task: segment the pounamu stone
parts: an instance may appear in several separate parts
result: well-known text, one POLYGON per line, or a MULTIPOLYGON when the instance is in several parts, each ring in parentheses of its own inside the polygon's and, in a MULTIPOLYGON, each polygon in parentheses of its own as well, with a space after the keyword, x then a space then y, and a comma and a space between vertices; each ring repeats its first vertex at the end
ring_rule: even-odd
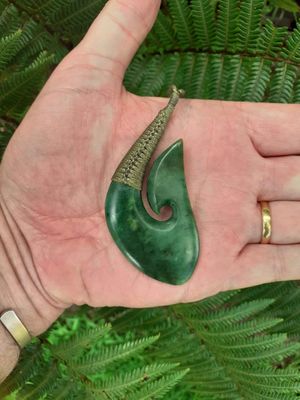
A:
POLYGON ((152 218, 147 212, 143 204, 141 191, 124 183, 112 181, 106 199, 106 218, 109 229, 114 240, 120 249, 132 264, 147 275, 157 280, 175 285, 182 284, 190 278, 195 268, 199 255, 199 242, 197 229, 189 199, 184 175, 183 152, 183 140, 178 140, 160 155, 153 165, 148 179, 147 194, 149 203, 153 211, 158 215, 162 207, 169 205, 172 209, 172 215, 168 220, 162 221, 152 218))

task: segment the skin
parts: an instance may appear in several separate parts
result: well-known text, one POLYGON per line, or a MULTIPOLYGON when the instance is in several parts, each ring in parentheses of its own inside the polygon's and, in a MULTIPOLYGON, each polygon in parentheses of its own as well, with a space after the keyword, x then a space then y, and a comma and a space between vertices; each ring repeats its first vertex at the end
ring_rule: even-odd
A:
MULTIPOLYGON (((154 157, 179 138, 183 138, 184 142, 186 180, 201 239, 201 255, 193 277, 184 285, 174 286, 156 281, 144 275, 131 265, 113 242, 105 222, 104 203, 111 178, 119 162, 131 145, 166 103, 167 99, 136 96, 126 91, 122 84, 124 73, 139 46, 154 23, 160 4, 160 0, 110 0, 79 45, 57 67, 12 138, 5 153, 0 171, 0 202, 7 230, 12 232, 16 243, 21 237, 26 246, 25 254, 31 263, 20 262, 13 268, 18 279, 11 290, 17 298, 21 275, 26 268, 26 278, 22 283, 25 294, 35 290, 43 300, 36 301, 35 306, 40 312, 43 303, 43 315, 48 314, 48 326, 63 309, 73 304, 89 304, 93 306, 114 306, 145 307, 195 301, 225 290, 250 286, 266 282, 299 278, 300 256, 300 167, 299 105, 255 104, 181 99, 154 157), (270 201, 273 223, 272 245, 260 245, 261 229, 260 199, 270 201)), ((29 327, 34 322, 27 317, 29 327)))

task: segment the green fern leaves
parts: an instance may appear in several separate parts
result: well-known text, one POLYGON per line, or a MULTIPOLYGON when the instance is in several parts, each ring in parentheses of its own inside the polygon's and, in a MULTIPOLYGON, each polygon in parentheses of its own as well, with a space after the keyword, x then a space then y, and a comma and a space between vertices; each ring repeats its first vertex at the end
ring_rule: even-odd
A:
POLYGON ((284 58, 293 62, 298 63, 300 62, 300 23, 299 23, 294 31, 289 37, 286 43, 286 47, 281 53, 284 58))
POLYGON ((270 20, 266 20, 265 25, 261 32, 261 34, 258 40, 257 52, 263 56, 268 56, 275 57, 280 54, 282 47, 287 35, 287 29, 284 27, 276 28, 270 20))
POLYGON ((187 48, 193 46, 194 42, 194 37, 192 28, 192 24, 191 11, 188 5, 188 0, 170 0, 168 3, 171 17, 172 17, 175 30, 177 37, 176 43, 180 44, 180 47, 187 48))
MULTIPOLYGON (((160 399, 187 373, 189 369, 178 369, 178 363, 154 363, 138 367, 138 358, 142 359, 141 353, 148 347, 157 341, 160 336, 147 337, 137 340, 129 341, 120 337, 116 340, 122 343, 111 345, 104 344, 108 337, 113 338, 110 325, 106 324, 92 329, 83 329, 79 333, 72 335, 68 341, 62 341, 56 337, 57 344, 42 343, 38 342, 25 350, 18 368, 6 381, 0 388, 0 398, 16 390, 16 400, 23 399, 39 400, 44 398, 63 399, 89 398, 94 399, 121 400, 130 398, 139 400, 144 399, 160 399), (130 367, 130 363, 136 366, 130 367)), ((59 325, 53 328, 51 335, 59 330, 59 325)), ((90 321, 89 325, 96 324, 90 321)))
POLYGON ((0 98, 1 110, 9 116, 19 118, 22 114, 24 109, 27 105, 29 101, 32 101, 33 93, 35 93, 41 88, 41 84, 50 65, 53 61, 53 57, 45 52, 43 52, 34 62, 22 71, 13 74, 2 82, 0 84, 0 98))
POLYGON ((241 4, 238 22, 238 29, 237 48, 241 51, 246 51, 250 53, 256 51, 260 33, 263 10, 264 3, 260 0, 243 0, 241 4))
MULTIPOLYGON (((47 335, 49 339, 33 345, 26 350, 18 368, 0 388, 0 397, 17 390, 16 399, 42 400, 44 395, 46 399, 74 399, 139 400, 169 398, 173 400, 192 399, 227 400, 280 399, 285 400, 296 399, 300 388, 300 375, 298 363, 300 352, 299 332, 300 322, 298 307, 300 291, 295 283, 281 283, 250 288, 242 291, 221 293, 197 303, 143 310, 129 309, 111 309, 89 310, 89 320, 86 316, 87 307, 77 313, 77 320, 82 321, 78 333, 67 333, 76 317, 66 315, 62 320, 64 326, 58 322, 47 335), (95 322, 104 317, 111 322, 114 328, 109 324, 97 326, 95 322), (70 337, 66 342, 63 338, 62 333, 70 337), (133 339, 127 340, 124 335, 130 335, 133 339), (134 340, 133 335, 144 338, 134 340)), ((74 324, 73 331, 79 329, 74 324)))
POLYGON ((224 1, 220 1, 219 6, 219 11, 217 15, 216 26, 216 39, 213 45, 213 49, 218 51, 219 50, 232 51, 234 48, 236 35, 237 31, 238 11, 237 2, 234 0, 228 0, 224 1))
POLYGON ((65 361, 71 361, 74 357, 78 358, 84 353, 87 348, 95 343, 102 337, 109 332, 111 328, 111 324, 106 324, 89 330, 85 330, 76 334, 65 343, 60 343, 52 347, 53 354, 59 358, 65 361))
POLYGON ((134 354, 148 346, 158 339, 158 336, 145 339, 141 339, 137 341, 131 342, 114 347, 110 348, 106 348, 97 355, 88 355, 72 363, 72 369, 76 371, 81 374, 92 374, 102 370, 108 366, 134 354))
POLYGON ((11 34, 0 39, 0 72, 1 70, 2 72, 5 67, 12 59, 18 51, 19 50, 20 42, 19 40, 22 33, 21 29, 18 29, 15 33, 11 34))
MULTIPOLYGON (((161 332, 160 340, 156 343, 155 348, 146 357, 150 361, 159 359, 166 362, 179 362, 181 366, 190 368, 181 384, 189 394, 195 394, 195 399, 219 400, 224 399, 246 400, 261 399, 296 399, 300 386, 300 375, 296 358, 300 351, 300 342, 294 337, 284 332, 287 327, 282 316, 289 315, 287 309, 291 312, 289 320, 294 324, 290 328, 294 333, 300 326, 293 307, 299 299, 300 291, 294 283, 281 283, 250 288, 243 291, 221 293, 215 296, 193 304, 179 305, 153 310, 132 310, 122 313, 112 310, 105 316, 113 321, 115 330, 120 333, 130 329, 141 334, 145 326, 149 333, 161 332)), ((176 399, 177 387, 170 397, 176 399)))
POLYGON ((195 0, 191 2, 191 12, 194 30, 196 39, 195 43, 197 48, 207 49, 211 47, 215 40, 214 19, 214 10, 213 3, 209 0, 195 0))
POLYGON ((180 86, 184 86, 188 97, 195 98, 248 101, 290 102, 297 101, 300 58, 300 25, 290 34, 285 27, 275 27, 271 20, 264 17, 264 2, 260 0, 244 0, 240 2, 233 0, 220 0, 215 3, 208 0, 191 0, 188 4, 187 0, 168 1, 169 10, 160 12, 158 20, 168 21, 164 26, 164 32, 160 31, 168 41, 159 40, 158 30, 159 22, 157 22, 145 45, 140 50, 137 57, 128 70, 125 82, 129 90, 142 95, 165 95, 167 86, 174 82, 180 86), (143 78, 136 80, 134 68, 143 70, 143 78), (159 48, 159 54, 154 49, 159 48))
MULTIPOLYGON (((276 27, 269 18, 265 17, 264 0, 219 0, 215 2, 210 0, 167 0, 164 5, 151 32, 127 72, 125 83, 128 90, 141 95, 165 95, 169 86, 173 83, 184 87, 188 97, 195 98, 249 101, 299 102, 300 24, 290 33, 283 27, 276 27)), ((40 89, 50 71, 81 38, 94 18, 105 4, 107 0, 44 0, 40 2, 33 0, 0 0, 0 118, 17 125, 40 89)), ((2 148, 7 141, 0 138, 0 140, 2 148)))

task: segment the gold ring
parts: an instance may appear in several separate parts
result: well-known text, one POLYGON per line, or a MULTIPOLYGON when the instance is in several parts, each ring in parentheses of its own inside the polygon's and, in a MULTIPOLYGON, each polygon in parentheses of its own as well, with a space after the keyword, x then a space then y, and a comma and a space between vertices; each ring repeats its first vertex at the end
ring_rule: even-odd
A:
POLYGON ((272 228, 272 223, 270 207, 268 202, 264 201, 263 201, 259 204, 261 204, 262 222, 262 236, 261 243, 264 244, 269 244, 271 240, 272 228))

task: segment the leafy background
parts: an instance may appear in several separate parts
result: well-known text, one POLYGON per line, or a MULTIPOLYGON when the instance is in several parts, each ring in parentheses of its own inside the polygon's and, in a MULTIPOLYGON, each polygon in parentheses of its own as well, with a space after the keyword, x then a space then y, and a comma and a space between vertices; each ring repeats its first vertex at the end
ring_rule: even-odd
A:
MULTIPOLYGON (((168 398, 172 399, 231 400, 249 399, 254 400, 298 399, 300 395, 300 308, 300 291, 296 282, 270 284, 232 292, 222 293, 197 303, 141 310, 118 308, 91 309, 85 306, 68 310, 52 328, 26 348, 14 373, 0 387, 0 399, 85 399, 134 400, 168 398)), ((300 103, 300 23, 297 25, 299 6, 294 0, 189 0, 163 0, 156 23, 128 69, 125 80, 126 89, 141 95, 165 95, 170 84, 174 83, 185 89, 189 98, 300 103)), ((0 151, 2 155, 10 137, 54 67, 79 41, 106 0, 0 0, 0 151)))

